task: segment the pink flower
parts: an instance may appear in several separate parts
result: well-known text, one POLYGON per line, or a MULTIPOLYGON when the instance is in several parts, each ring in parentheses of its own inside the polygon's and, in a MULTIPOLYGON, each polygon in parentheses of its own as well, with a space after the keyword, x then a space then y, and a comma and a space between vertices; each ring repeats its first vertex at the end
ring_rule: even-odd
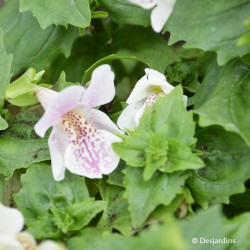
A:
POLYGON ((112 149, 111 144, 116 141, 121 140, 114 134, 120 131, 105 113, 93 108, 111 101, 115 95, 114 78, 113 73, 108 65, 102 65, 93 71, 92 77, 88 89, 78 85, 71 86, 66 88, 59 93, 39 86, 36 87, 36 94, 43 107, 45 108, 45 113, 35 126, 35 131, 40 137, 44 137, 47 130, 51 127, 53 127, 48 141, 51 158, 52 170, 54 179, 58 181, 64 179, 66 167, 72 173, 91 178, 102 178, 102 174, 109 174, 118 166, 119 158, 112 149))

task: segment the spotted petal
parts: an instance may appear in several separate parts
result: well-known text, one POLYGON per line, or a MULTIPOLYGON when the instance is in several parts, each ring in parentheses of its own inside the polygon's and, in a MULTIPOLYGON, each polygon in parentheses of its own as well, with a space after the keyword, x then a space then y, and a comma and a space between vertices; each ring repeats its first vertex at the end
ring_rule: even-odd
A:
POLYGON ((103 173, 106 174, 112 172, 117 166, 119 162, 119 157, 112 151, 111 143, 115 141, 121 140, 110 132, 102 130, 98 130, 87 120, 78 114, 73 112, 69 112, 69 116, 65 122, 66 129, 69 140, 69 144, 67 147, 65 154, 65 163, 67 168, 73 173, 91 178, 101 178, 103 173))
POLYGON ((166 84, 166 77, 162 74, 159 72, 155 70, 146 68, 145 71, 146 74, 137 82, 134 88, 126 102, 129 104, 137 102, 146 98, 153 90, 152 88, 156 86, 161 86, 165 84, 166 84))
POLYGON ((93 71, 92 76, 90 83, 85 92, 81 100, 81 103, 86 106, 91 108, 92 107, 97 107, 97 106, 105 104, 109 102, 114 98, 115 94, 114 78, 114 74, 111 70, 110 66, 108 65, 102 65, 97 68, 93 71))
POLYGON ((77 106, 85 90, 85 88, 81 86, 71 86, 66 88, 59 93, 57 97, 52 100, 47 107, 43 116, 38 122, 35 126, 35 131, 40 137, 44 137, 46 132, 50 127, 55 125, 59 123, 62 116, 77 106))
POLYGON ((51 159, 52 171, 54 179, 57 181, 63 180, 65 175, 65 168, 64 155, 66 148, 68 144, 68 140, 67 135, 63 129, 61 124, 58 125, 53 127, 53 129, 51 133, 48 141, 51 159))

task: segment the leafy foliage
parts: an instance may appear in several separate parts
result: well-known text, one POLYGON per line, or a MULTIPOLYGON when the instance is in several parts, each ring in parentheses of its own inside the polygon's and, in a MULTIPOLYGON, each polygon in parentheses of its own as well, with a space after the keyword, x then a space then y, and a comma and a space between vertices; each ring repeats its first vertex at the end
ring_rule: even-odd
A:
MULTIPOLYGON (((168 0, 146 9, 127 0, 65 0, 57 1, 5 0, 0 2, 0 201, 5 205, 19 209, 25 217, 25 229, 39 241, 49 239, 62 242, 68 250, 158 249, 187 249, 250 250, 250 223, 249 218, 250 204, 250 115, 250 85, 249 0, 177 0, 161 34, 152 30, 152 24, 168 12, 161 12, 168 0), (114 152, 121 158, 117 169, 101 179, 87 179, 66 170, 65 179, 58 182, 53 179, 48 141, 49 130, 43 139, 35 135, 34 126, 45 111, 37 102, 35 83, 54 91, 61 91, 73 85, 89 86, 92 72, 101 64, 109 64, 115 76, 116 96, 111 102, 98 108, 115 122, 127 104, 125 102, 136 84, 142 84, 141 77, 147 78, 152 86, 145 87, 145 93, 153 92, 157 96, 155 102, 147 106, 147 99, 142 90, 140 103, 145 109, 137 127, 128 133, 117 134, 121 140, 112 144, 114 152), (165 75, 167 80, 174 88, 167 89, 167 94, 163 96, 157 86, 162 86, 164 79, 154 74, 152 83, 147 73, 144 77, 146 67, 165 75)), ((54 123, 54 128, 63 135, 55 151, 60 154, 52 158, 65 162, 64 154, 67 149, 64 144, 68 139, 62 126, 54 123)), ((99 78, 100 88, 105 81, 99 78)), ((0 249, 2 236, 0 222, 0 249)))

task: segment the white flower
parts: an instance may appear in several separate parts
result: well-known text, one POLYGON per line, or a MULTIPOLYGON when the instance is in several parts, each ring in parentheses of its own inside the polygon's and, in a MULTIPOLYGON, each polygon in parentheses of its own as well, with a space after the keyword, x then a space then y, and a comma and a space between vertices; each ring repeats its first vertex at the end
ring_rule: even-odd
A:
POLYGON ((150 9, 154 7, 154 8, 151 13, 151 23, 152 27, 155 32, 160 32, 163 28, 165 24, 170 16, 174 7, 176 0, 127 0, 145 9, 150 9))
POLYGON ((22 214, 18 209, 5 206, 0 203, 0 250, 57 250, 65 250, 64 246, 56 243, 50 240, 46 240, 37 246, 35 240, 32 235, 26 232, 20 232, 24 226, 24 218, 22 214))
MULTIPOLYGON (((154 104, 156 100, 159 96, 163 96, 171 92, 175 88, 168 83, 165 76, 161 73, 155 70, 146 68, 145 71, 146 74, 137 82, 133 90, 128 98, 126 102, 128 105, 122 112, 118 119, 117 123, 120 128, 125 131, 132 130, 139 125, 139 121, 143 114, 146 107, 154 104)), ((187 101, 187 97, 185 95, 183 100, 187 101)))
POLYGON ((53 127, 52 131, 49 138, 49 147, 51 158, 53 175, 55 180, 60 180, 64 179, 65 167, 73 173, 90 178, 101 178, 103 174, 109 174, 118 166, 119 158, 113 151, 111 145, 113 142, 121 140, 113 133, 120 132, 118 128, 105 113, 93 108, 111 101, 115 95, 114 78, 113 73, 108 65, 102 65, 93 71, 92 77, 88 89, 78 85, 67 87, 59 93, 55 91, 36 86, 36 93, 39 100, 45 109, 45 113, 35 126, 35 131, 40 137, 44 137, 48 128, 53 127))
POLYGON ((4 206, 0 203, 0 249, 3 250, 23 250, 23 246, 21 244, 17 239, 17 235, 19 234, 22 229, 24 225, 24 220, 23 216, 17 209, 4 206))

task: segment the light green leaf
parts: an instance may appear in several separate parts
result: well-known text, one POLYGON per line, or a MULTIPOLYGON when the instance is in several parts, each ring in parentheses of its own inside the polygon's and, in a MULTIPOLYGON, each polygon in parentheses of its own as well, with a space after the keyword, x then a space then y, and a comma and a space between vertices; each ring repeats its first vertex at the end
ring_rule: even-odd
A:
POLYGON ((62 25, 66 27, 70 24, 77 27, 81 28, 85 28, 90 25, 91 17, 90 9, 89 4, 89 0, 72 0, 74 1, 62 0, 59 1, 55 0, 42 0, 38 1, 26 0, 20 0, 20 11, 22 12, 30 10, 37 19, 42 29, 45 29, 52 24, 58 25, 62 25))
MULTIPOLYGON (((76 175, 72 175, 68 171, 64 180, 59 182, 53 180, 51 166, 45 163, 31 165, 25 174, 21 177, 22 186, 23 186, 19 193, 13 196, 17 206, 25 216, 25 221, 30 232, 34 234, 35 237, 42 238, 47 238, 48 236, 46 231, 36 230, 39 224, 45 225, 48 220, 49 222, 48 230, 55 232, 54 236, 50 235, 50 237, 57 237, 66 232, 62 229, 74 230, 82 226, 89 221, 93 214, 79 220, 79 216, 82 212, 82 215, 94 207, 89 202, 89 195, 84 178, 76 175), (86 207, 79 207, 79 204, 87 200, 86 207), (69 217, 62 218, 63 214, 69 217), (77 224, 73 224, 74 221, 77 224)), ((98 201, 97 207, 100 205, 98 201)))
POLYGON ((198 141, 198 146, 203 152, 203 160, 205 164, 205 168, 195 171, 188 180, 188 185, 195 200, 204 207, 209 203, 229 203, 229 197, 234 194, 245 192, 244 182, 250 178, 250 170, 249 166, 250 158, 250 150, 242 139, 236 134, 227 132, 218 127, 210 127, 212 128, 202 130, 197 133, 198 141))
POLYGON ((123 198, 124 193, 125 189, 118 186, 110 185, 109 185, 103 180, 99 182, 98 187, 99 187, 101 196, 104 201, 106 201, 106 207, 102 216, 98 224, 98 227, 110 230, 115 229, 119 231, 124 235, 128 236, 132 234, 133 230, 131 224, 131 220, 130 215, 128 209, 128 204, 127 200, 123 198))
POLYGON ((2 118, 1 114, 0 116, 0 130, 4 130, 8 128, 8 124, 6 120, 2 118))
POLYGON ((29 12, 23 13, 19 13, 19 3, 15 0, 8 0, 0 10, 0 27, 3 31, 4 37, 4 42, 7 53, 13 53, 13 59, 11 71, 14 75, 23 71, 31 67, 35 67, 38 71, 47 68, 55 58, 62 53, 69 57, 73 41, 78 37, 78 32, 76 28, 70 27, 66 30, 64 27, 52 26, 44 30, 41 29, 36 19, 29 12))
POLYGON ((170 175, 157 172, 149 181, 144 181, 142 174, 142 169, 138 168, 134 168, 127 166, 125 174, 126 174, 125 181, 126 191, 125 195, 128 200, 130 213, 131 213, 132 224, 134 228, 138 228, 143 225, 146 220, 150 214, 158 205, 162 204, 166 206, 170 204, 178 194, 182 193, 184 184, 187 177, 187 175, 180 173, 174 173, 170 175))
POLYGON ((217 53, 219 66, 228 62, 231 58, 242 56, 249 53, 250 45, 239 47, 237 43, 238 38, 248 31, 244 28, 243 23, 248 16, 249 18, 250 6, 250 2, 243 0, 221 0, 216 2, 209 0, 177 0, 174 10, 164 30, 171 32, 170 41, 170 45, 181 40, 186 42, 184 46, 186 48, 198 48, 207 51, 214 51, 217 53))
POLYGON ((250 121, 250 116, 248 114, 250 110, 250 83, 249 85, 250 77, 250 73, 249 75, 250 68, 239 60, 235 60, 222 67, 218 67, 217 65, 213 65, 209 70, 196 96, 196 100, 194 108, 194 112, 199 115, 199 125, 203 127, 214 125, 221 125, 225 130, 234 132, 240 135, 245 140, 248 145, 250 145, 250 131, 249 127, 250 121))
POLYGON ((36 97, 34 88, 34 84, 38 83, 41 79, 45 71, 41 71, 37 73, 35 69, 33 68, 29 68, 23 75, 13 82, 7 87, 6 93, 6 97, 7 101, 16 106, 26 106, 34 104, 38 102, 38 100, 36 97))
POLYGON ((125 24, 133 24, 146 26, 150 24, 150 16, 151 10, 145 10, 140 7, 133 4, 126 0, 99 0, 100 3, 103 8, 108 11, 108 12, 113 20, 118 23, 125 24))
POLYGON ((53 219, 56 225, 61 231, 62 233, 67 234, 71 232, 77 232, 87 225, 88 225, 91 220, 100 212, 104 209, 105 205, 105 201, 96 201, 92 198, 88 198, 83 201, 70 204, 63 210, 58 208, 54 206, 50 209, 53 214, 53 219))
POLYGON ((34 126, 37 121, 40 118, 41 114, 38 110, 33 108, 19 114, 10 121, 10 128, 0 135, 0 167, 0 174, 2 174, 9 179, 13 175, 14 170, 22 168, 26 168, 33 163, 48 160, 50 159, 48 148, 47 138, 42 139, 37 136, 34 131, 34 126))

